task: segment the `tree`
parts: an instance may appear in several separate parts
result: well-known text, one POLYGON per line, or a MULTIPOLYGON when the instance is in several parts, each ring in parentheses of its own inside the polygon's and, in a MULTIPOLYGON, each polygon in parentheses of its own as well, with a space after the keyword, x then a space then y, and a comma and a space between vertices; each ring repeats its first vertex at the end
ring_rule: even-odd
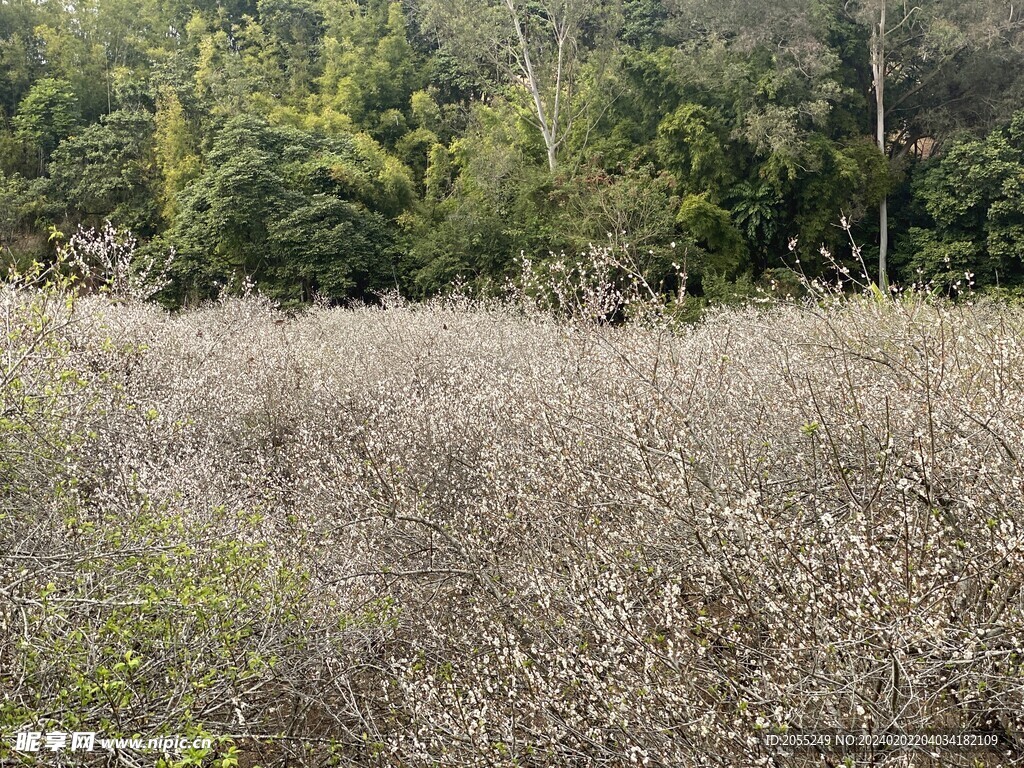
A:
POLYGON ((210 112, 217 117, 229 117, 246 112, 254 95, 259 89, 259 69, 253 66, 253 58, 242 55, 245 48, 255 48, 259 52, 259 41, 252 41, 244 28, 229 23, 222 11, 217 17, 209 17, 196 13, 187 25, 188 36, 195 46, 196 58, 194 69, 195 96, 207 106, 210 112))
POLYGON ((332 0, 329 26, 325 36, 322 56, 323 70, 317 82, 318 95, 312 100, 320 114, 332 112, 348 116, 353 124, 369 132, 377 139, 392 147, 404 133, 412 94, 426 85, 419 57, 409 43, 406 18, 400 3, 372 3, 365 6, 352 0, 332 0))
POLYGON ((585 252, 591 244, 611 246, 616 253, 628 248, 650 267, 645 277, 655 285, 669 272, 671 244, 680 238, 674 213, 679 209, 678 183, 671 173, 656 170, 652 164, 628 169, 620 174, 589 168, 559 186, 553 194, 563 212, 557 227, 566 234, 570 247, 577 252, 585 252))
MULTIPOLYGON (((934 112, 959 113, 964 119, 949 121, 946 127, 991 127, 970 122, 973 114, 994 117, 988 105, 992 100, 984 88, 955 92, 958 71, 996 52, 1024 64, 1014 44, 1024 24, 1022 15, 998 0, 977 0, 968 4, 953 0, 923 0, 913 5, 893 0, 853 0, 839 5, 820 0, 784 0, 770 4, 751 3, 747 0, 723 0, 711 8, 700 0, 672 0, 672 25, 677 36, 714 38, 723 34, 748 51, 764 45, 785 53, 800 70, 810 72, 836 54, 829 49, 828 40, 839 40, 846 55, 862 49, 870 76, 871 132, 880 151, 895 164, 927 138, 933 147, 949 137, 938 133, 934 112), (840 31, 845 38, 852 30, 854 37, 845 42, 835 34, 840 31), (866 44, 856 43, 858 34, 866 44)), ((888 279, 889 223, 887 195, 878 202, 879 234, 879 286, 886 287, 888 279)))
POLYGON ((42 3, 44 18, 34 30, 48 74, 68 80, 77 96, 85 121, 90 122, 121 107, 138 106, 139 86, 148 76, 150 64, 158 55, 175 45, 171 32, 179 23, 166 0, 79 0, 73 3, 42 3))
POLYGON ((279 291, 281 287, 301 286, 301 300, 309 300, 314 293, 336 299, 352 296, 365 296, 369 291, 383 289, 395 280, 392 267, 391 238, 385 217, 358 204, 327 193, 315 193, 282 219, 271 223, 268 238, 279 255, 275 266, 268 270, 270 281, 279 291))
MULTIPOLYGON (((1023 21, 1015 17, 1012 5, 1008 17, 1000 13, 1003 3, 980 1, 965 4, 954 0, 931 0, 912 5, 882 0, 865 0, 849 6, 851 15, 871 28, 870 54, 875 113, 875 137, 880 150, 890 157, 904 153, 926 134, 915 114, 925 112, 929 90, 942 95, 941 80, 951 76, 951 70, 964 64, 965 57, 982 49, 1001 46, 1000 35, 1018 35, 1023 21), (902 109, 895 142, 890 137, 892 127, 886 120, 902 109), (886 87, 890 82, 895 88, 894 98, 886 102, 886 87)), ((879 204, 879 284, 882 290, 888 290, 888 199, 884 195, 879 204)))
POLYGON ((43 68, 38 39, 33 31, 40 21, 38 7, 32 3, 0 3, 0 116, 7 118, 14 114, 17 106, 43 68))
POLYGON ((62 139, 66 138, 80 123, 80 114, 76 98, 69 81, 55 78, 38 79, 21 102, 13 121, 18 136, 36 147, 38 154, 40 176, 45 170, 46 161, 62 139))
POLYGON ((4 252, 8 255, 16 255, 15 246, 19 239, 30 232, 33 221, 47 207, 48 179, 38 179, 28 180, 17 174, 8 176, 0 172, 0 252, 4 252))
POLYGON ((579 98, 579 79, 589 54, 601 48, 607 51, 614 45, 614 32, 619 20, 612 3, 605 0, 490 0, 483 4, 475 0, 427 0, 425 6, 430 22, 437 30, 448 48, 465 60, 498 68, 510 84, 524 88, 528 97, 535 125, 544 143, 549 169, 554 171, 558 164, 560 153, 575 123, 587 110, 579 98))
POLYGON ((411 283, 424 295, 441 290, 458 277, 484 287, 508 278, 516 255, 522 250, 532 254, 562 248, 565 243, 553 241, 566 232, 557 230, 557 213, 551 199, 552 174, 538 161, 542 148, 528 146, 535 137, 532 127, 524 124, 508 104, 502 101, 493 106, 475 105, 469 130, 447 147, 437 143, 431 150, 425 177, 426 197, 410 227, 412 241, 408 263, 411 283))
POLYGON ((267 36, 267 54, 273 65, 272 86, 278 98, 290 97, 294 99, 306 98, 316 74, 317 60, 325 25, 324 12, 311 0, 260 0, 257 4, 260 25, 267 36))
POLYGON ((177 209, 177 195, 200 171, 200 160, 194 148, 194 139, 181 100, 173 88, 164 87, 157 96, 157 109, 154 119, 155 126, 154 143, 155 162, 162 176, 161 188, 158 194, 162 217, 168 223, 173 222, 177 209))
MULTIPOLYGON (((886 155, 886 117, 884 94, 887 75, 886 68, 886 36, 910 21, 915 8, 907 12, 893 30, 886 25, 886 0, 879 0, 877 25, 872 22, 871 53, 872 81, 875 95, 876 129, 875 137, 880 151, 886 155)), ((878 275, 880 289, 884 292, 888 290, 887 254, 888 250, 888 195, 882 197, 879 206, 879 248, 878 275)))
POLYGON ((703 278, 710 274, 736 276, 748 266, 746 245, 728 212, 708 200, 706 196, 692 194, 683 199, 676 217, 678 222, 700 250, 697 269, 703 278))
POLYGON ((364 296, 393 282, 394 226, 388 226, 388 215, 400 209, 405 189, 412 189, 412 178, 366 139, 318 136, 292 128, 275 127, 251 114, 228 119, 216 136, 202 172, 178 197, 179 213, 164 239, 180 254, 175 266, 179 284, 186 296, 210 296, 215 285, 252 277, 269 294, 291 301, 307 299, 315 292, 334 298, 364 296))
POLYGON ((983 139, 964 138, 956 142, 943 157, 927 168, 915 186, 915 195, 931 217, 931 226, 914 228, 910 232, 913 245, 909 267, 924 278, 947 286, 969 282, 968 274, 981 283, 1020 287, 1024 282, 1024 112, 1018 112, 1008 127, 995 131, 983 139))
POLYGON ((671 170, 687 192, 707 195, 716 202, 721 200, 725 189, 734 179, 734 168, 728 150, 728 132, 718 111, 693 103, 683 103, 659 123, 654 144, 657 155, 663 166, 671 170))
POLYGON ((140 236, 150 236, 155 232, 157 176, 153 161, 153 116, 147 111, 118 110, 103 117, 100 123, 91 124, 74 136, 64 140, 51 156, 50 173, 58 192, 79 216, 110 220, 120 227, 127 228, 140 236))

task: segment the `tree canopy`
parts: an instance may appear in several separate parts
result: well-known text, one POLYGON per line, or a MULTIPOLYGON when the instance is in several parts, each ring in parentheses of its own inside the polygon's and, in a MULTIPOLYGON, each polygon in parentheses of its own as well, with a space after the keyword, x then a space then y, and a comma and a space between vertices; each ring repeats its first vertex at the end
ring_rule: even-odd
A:
POLYGON ((929 0, 910 6, 888 0, 785 0, 770 4, 741 0, 498 0, 468 3, 463 0, 246 0, 199 4, 146 0, 91 0, 83 4, 0 3, 0 243, 9 261, 43 257, 54 247, 46 233, 110 221, 142 238, 144 251, 176 250, 174 282, 162 298, 175 303, 212 296, 222 284, 249 279, 284 301, 365 299, 392 287, 414 297, 440 291, 457 279, 486 289, 512 276, 517 255, 582 254, 592 246, 631 249, 653 285, 663 284, 684 257, 688 292, 698 298, 714 285, 767 283, 791 263, 790 242, 800 242, 801 270, 813 275, 859 262, 840 221, 846 221, 874 280, 954 286, 968 272, 978 286, 1024 289, 1021 243, 1020 139, 1024 90, 1024 10, 1001 0, 929 0))

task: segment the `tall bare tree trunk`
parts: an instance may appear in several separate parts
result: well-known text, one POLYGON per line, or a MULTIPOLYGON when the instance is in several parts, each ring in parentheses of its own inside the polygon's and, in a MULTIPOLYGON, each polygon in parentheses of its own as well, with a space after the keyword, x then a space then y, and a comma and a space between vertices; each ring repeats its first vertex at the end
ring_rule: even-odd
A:
POLYGON ((510 14, 517 36, 520 48, 520 66, 533 100, 539 128, 546 146, 549 169, 554 172, 557 164, 557 152, 560 141, 558 120, 559 100, 558 90, 561 86, 562 60, 564 40, 559 39, 557 80, 553 114, 548 116, 540 88, 540 82, 534 70, 530 54, 530 47, 522 26, 515 0, 505 0, 505 4, 510 14))
MULTIPOLYGON (((886 30, 886 0, 881 0, 878 26, 872 37, 872 65, 876 103, 876 138, 880 151, 886 155, 885 116, 884 90, 885 86, 885 67, 886 63, 884 46, 886 30)), ((883 195, 879 208, 879 288, 884 292, 888 292, 887 263, 888 238, 887 209, 887 196, 883 195)))

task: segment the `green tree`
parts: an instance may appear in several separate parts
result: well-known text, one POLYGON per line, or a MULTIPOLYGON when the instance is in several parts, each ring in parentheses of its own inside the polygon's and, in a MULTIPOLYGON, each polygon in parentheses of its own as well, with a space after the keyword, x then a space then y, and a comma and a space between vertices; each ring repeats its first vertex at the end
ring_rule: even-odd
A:
POLYGON ((716 201, 721 200, 727 187, 733 182, 735 172, 729 146, 728 129, 718 111, 698 104, 683 103, 658 124, 655 147, 658 158, 663 165, 673 173, 686 192, 703 194, 716 201))
POLYGON ((407 228, 411 237, 410 256, 405 267, 407 278, 419 294, 431 294, 460 277, 484 289, 509 277, 520 249, 532 254, 561 249, 566 243, 558 238, 566 233, 557 231, 558 210, 552 206, 552 178, 542 160, 544 147, 530 145, 535 136, 532 127, 517 120, 513 106, 500 102, 492 107, 476 105, 470 129, 447 148, 439 144, 431 148, 425 181, 426 199, 415 217, 411 217, 407 228))
POLYGON ((69 136, 80 123, 81 117, 76 97, 68 81, 54 78, 43 78, 36 81, 19 105, 17 113, 12 121, 18 137, 36 147, 38 154, 40 176, 44 172, 47 160, 60 141, 69 136))
POLYGON ((61 143, 52 155, 50 173, 57 191, 80 218, 97 220, 108 219, 117 226, 129 229, 141 236, 150 237, 156 230, 157 217, 156 212, 157 174, 153 159, 153 115, 144 111, 118 110, 102 118, 101 122, 90 125, 61 143))
POLYGON ((377 139, 392 147, 406 131, 412 94, 422 89, 426 82, 419 63, 420 58, 409 42, 406 18, 400 3, 369 3, 364 6, 354 0, 331 0, 328 16, 331 20, 324 41, 322 72, 317 83, 318 96, 314 100, 315 110, 322 113, 331 111, 349 116, 357 127, 369 132, 377 139))
POLYGON ((219 16, 211 18, 197 12, 187 24, 188 37, 195 49, 194 83, 195 95, 215 117, 229 117, 249 111, 253 97, 260 89, 260 70, 253 66, 254 55, 244 56, 245 48, 255 48, 256 56, 260 51, 261 37, 246 25, 231 25, 221 11, 219 16))
POLYGON ((42 238, 31 238, 33 226, 37 218, 47 213, 49 190, 49 183, 47 179, 26 179, 18 174, 8 176, 0 172, 0 251, 16 259, 21 256, 26 246, 33 256, 38 256, 42 238))
POLYGON ((2 3, 0 7, 0 119, 11 117, 33 82, 43 70, 43 61, 34 29, 41 21, 39 7, 33 3, 2 3))
MULTIPOLYGON (((947 92, 941 86, 943 82, 954 79, 953 73, 975 54, 992 46, 992 37, 1004 34, 1016 36, 1024 29, 1024 20, 1015 20, 1012 6, 1008 19, 1001 4, 982 0, 966 4, 950 0, 933 0, 911 6, 886 0, 864 0, 849 9, 854 17, 872 28, 870 50, 875 109, 875 138, 883 154, 899 154, 898 142, 902 142, 905 152, 922 137, 934 133, 924 119, 934 105, 928 98, 946 98, 947 92), (899 115, 897 142, 891 142, 891 115, 899 115), (887 99, 887 88, 892 85, 891 97, 887 99)), ((879 280, 883 290, 887 287, 888 221, 888 196, 883 196, 879 204, 879 280)))
POLYGON ((580 82, 588 56, 610 51, 615 45, 614 34, 621 20, 615 4, 601 0, 540 0, 533 2, 518 0, 492 0, 482 4, 474 0, 428 0, 425 7, 429 22, 455 56, 467 63, 502 70, 506 82, 525 92, 534 125, 544 144, 549 169, 555 171, 564 147, 577 121, 588 113, 588 106, 580 97, 580 82))
POLYGON ((682 200, 676 217, 677 221, 689 238, 697 247, 693 267, 694 274, 703 277, 712 274, 735 278, 749 266, 745 241, 727 211, 714 204, 703 195, 690 194, 682 200))
POLYGON ((186 296, 209 296, 214 285, 248 277, 256 280, 267 292, 285 300, 308 299, 315 291, 336 298, 365 295, 393 283, 395 248, 387 217, 402 208, 403 183, 412 183, 407 171, 403 174, 387 157, 373 156, 371 140, 320 136, 291 128, 274 127, 256 116, 244 115, 228 120, 215 138, 201 174, 179 195, 180 211, 165 240, 178 251, 177 276, 186 296))
POLYGON ((1018 112, 1008 127, 995 131, 983 139, 965 138, 955 143, 946 154, 923 174, 915 189, 916 195, 932 219, 932 227, 911 229, 912 251, 909 268, 926 279, 948 285, 967 281, 966 274, 972 274, 980 283, 1016 286, 1024 285, 1024 112, 1018 112))
MULTIPOLYGON (((850 73, 865 69, 870 78, 862 78, 864 118, 871 116, 871 130, 880 151, 895 162, 917 147, 923 138, 933 147, 948 138, 939 129, 964 125, 977 115, 992 116, 990 91, 985 87, 960 89, 958 72, 982 62, 995 63, 1019 62, 1008 71, 1022 71, 1021 49, 1015 45, 1024 27, 1020 14, 995 0, 962 3, 955 0, 929 0, 911 5, 893 0, 856 0, 839 6, 820 0, 785 0, 767 5, 741 0, 723 0, 711 7, 699 0, 672 0, 672 26, 678 38, 728 36, 736 47, 750 51, 765 48, 777 50, 789 62, 788 71, 806 73, 810 82, 826 84, 839 60, 850 73)), ((748 116, 748 126, 774 144, 800 114, 800 109, 788 113, 774 104, 761 115, 748 116)), ((889 225, 887 194, 878 201, 879 239, 879 282, 884 288, 888 278, 889 225)), ((855 84, 857 78, 844 77, 843 85, 855 84)), ((814 108, 826 110, 833 98, 814 108)), ((1006 87, 1006 76, 995 76, 1006 87)))
POLYGON ((162 180, 158 194, 158 201, 164 221, 171 224, 178 210, 177 196, 200 171, 200 159, 195 149, 196 142, 180 98, 172 87, 163 87, 157 98, 157 107, 154 119, 154 158, 162 180))
POLYGON ((318 56, 325 28, 325 16, 323 10, 310 0, 259 0, 257 7, 259 25, 266 34, 263 54, 268 59, 273 69, 268 78, 270 89, 276 98, 298 101, 308 96, 318 69, 318 56))

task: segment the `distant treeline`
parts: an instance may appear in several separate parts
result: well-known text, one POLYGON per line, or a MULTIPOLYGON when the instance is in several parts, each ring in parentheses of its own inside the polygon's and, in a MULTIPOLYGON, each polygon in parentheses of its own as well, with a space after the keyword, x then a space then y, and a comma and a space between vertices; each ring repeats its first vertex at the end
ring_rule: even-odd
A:
POLYGON ((0 247, 8 264, 52 257, 61 233, 107 221, 140 237, 144 255, 176 251, 167 302, 201 299, 246 276, 281 301, 362 297, 397 286, 408 296, 430 295, 459 279, 483 290, 514 274, 517 255, 576 254, 593 245, 623 249, 654 286, 683 271, 691 295, 736 294, 778 278, 796 262, 811 277, 866 264, 872 280, 879 280, 879 255, 887 259, 889 280, 952 289, 959 283, 1016 292, 1024 285, 1024 50, 1024 9, 1000 0, 924 0, 913 7, 877 0, 720 0, 225 0, 92 0, 70 3, 0 0, 0 247))

